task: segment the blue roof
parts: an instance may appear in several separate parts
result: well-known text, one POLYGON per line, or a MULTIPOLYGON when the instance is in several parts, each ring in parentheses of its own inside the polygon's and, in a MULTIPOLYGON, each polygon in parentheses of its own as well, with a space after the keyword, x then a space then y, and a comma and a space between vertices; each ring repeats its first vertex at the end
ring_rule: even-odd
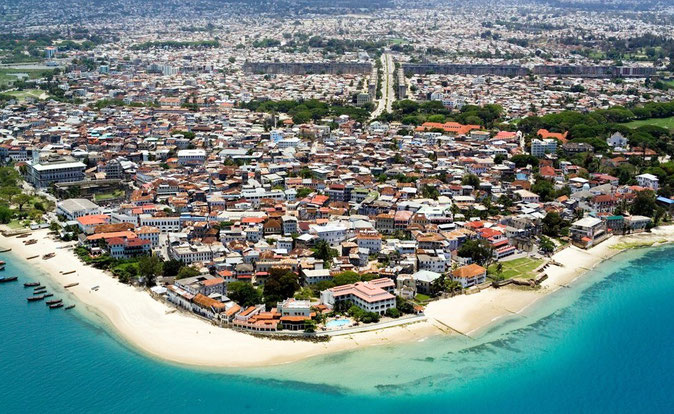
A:
POLYGON ((674 204, 674 200, 662 196, 658 196, 660 197, 657 197, 657 201, 662 202, 668 204, 674 204))

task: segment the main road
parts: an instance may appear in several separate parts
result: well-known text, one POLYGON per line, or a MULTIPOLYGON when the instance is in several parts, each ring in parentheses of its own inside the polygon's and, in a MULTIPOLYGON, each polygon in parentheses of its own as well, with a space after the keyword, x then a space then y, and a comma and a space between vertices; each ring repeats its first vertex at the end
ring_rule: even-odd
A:
POLYGON ((373 112, 371 118, 375 119, 385 111, 392 112, 392 106, 393 102, 396 98, 394 88, 393 78, 395 70, 395 66, 392 55, 387 50, 380 56, 381 64, 381 69, 383 72, 381 89, 382 93, 382 97, 378 101, 376 109, 373 112))

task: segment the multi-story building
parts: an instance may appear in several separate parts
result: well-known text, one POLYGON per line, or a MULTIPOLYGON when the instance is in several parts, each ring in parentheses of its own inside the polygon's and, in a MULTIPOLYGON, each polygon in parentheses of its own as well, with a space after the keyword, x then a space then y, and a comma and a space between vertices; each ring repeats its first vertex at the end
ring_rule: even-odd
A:
POLYGON ((150 242, 149 241, 136 238, 113 238, 106 241, 109 250, 110 256, 116 259, 124 259, 149 254, 151 250, 150 242))
POLYGON ((460 267, 454 270, 451 275, 451 279, 460 283, 463 288, 467 288, 478 285, 486 281, 486 269, 483 267, 476 264, 470 264, 465 266, 460 267))
POLYGON ((655 175, 649 174, 641 174, 636 176, 636 178, 638 185, 657 191, 659 187, 659 179, 655 175))
POLYGON ((85 164, 70 157, 67 157, 49 160, 39 160, 35 159, 27 162, 27 180, 37 188, 42 188, 47 187, 53 183, 71 182, 82 181, 84 177, 85 164))
POLYGON ((547 154, 554 154, 557 149, 557 141, 554 139, 542 139, 544 140, 537 139, 533 139, 531 143, 531 155, 538 158, 544 157, 547 154))
POLYGON ((396 299, 393 293, 395 285, 391 279, 385 278, 381 278, 372 280, 368 282, 358 282, 354 284, 344 285, 325 290, 321 292, 321 302, 327 306, 332 308, 336 303, 343 302, 349 302, 357 306, 366 311, 380 314, 384 314, 387 310, 396 306, 396 299))
POLYGON ((201 149, 186 149, 178 151, 178 163, 185 166, 188 165, 201 165, 205 162, 206 156, 205 150, 201 149))

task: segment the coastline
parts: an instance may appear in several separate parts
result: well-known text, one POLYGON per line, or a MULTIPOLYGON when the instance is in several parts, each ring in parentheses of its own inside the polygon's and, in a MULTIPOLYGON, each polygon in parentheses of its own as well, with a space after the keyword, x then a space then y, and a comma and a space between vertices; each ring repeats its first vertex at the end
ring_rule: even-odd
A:
MULTIPOLYGON (((537 291, 506 287, 499 289, 488 288, 478 293, 439 300, 428 305, 425 313, 428 319, 422 322, 359 333, 332 337, 329 342, 316 342, 269 339, 217 327, 184 312, 172 312, 174 308, 156 300, 142 289, 122 284, 105 272, 82 264, 71 249, 57 248, 68 244, 52 240, 44 229, 32 233, 39 242, 26 247, 19 238, 0 236, 0 247, 12 249, 13 255, 46 275, 59 286, 77 281, 81 284, 67 290, 87 309, 103 317, 127 343, 145 353, 163 360, 181 364, 213 368, 239 368, 268 366, 293 362, 319 355, 374 346, 421 340, 429 336, 458 333, 473 336, 502 318, 514 314, 519 314, 545 296, 571 284, 576 279, 605 260, 623 251, 619 243, 674 241, 674 226, 656 228, 653 232, 614 237, 586 251, 575 247, 567 247, 552 257, 566 266, 549 266, 546 271, 548 277, 537 291), (27 256, 56 252, 55 257, 48 260, 36 259, 25 261, 27 256), (101 286, 96 292, 90 289, 94 286, 101 286), (74 270, 73 274, 61 274, 74 270)), ((61 287, 58 293, 66 291, 61 287)))

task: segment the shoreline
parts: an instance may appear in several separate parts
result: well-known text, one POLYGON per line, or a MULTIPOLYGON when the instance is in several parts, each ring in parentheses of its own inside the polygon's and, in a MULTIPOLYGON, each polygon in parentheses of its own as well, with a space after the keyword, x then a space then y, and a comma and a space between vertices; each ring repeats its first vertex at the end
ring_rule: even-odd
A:
POLYGON ((0 247, 12 249, 11 254, 36 269, 61 287, 56 291, 62 295, 67 291, 91 312, 99 316, 116 330, 114 334, 141 352, 168 362, 207 368, 252 368, 290 363, 316 356, 378 345, 405 343, 437 335, 460 334, 470 337, 479 336, 480 332, 507 316, 520 314, 546 296, 568 285, 604 261, 629 248, 616 248, 619 243, 658 243, 664 240, 674 242, 674 226, 654 228, 652 233, 643 233, 614 237, 588 250, 569 246, 552 256, 565 267, 550 265, 546 271, 548 277, 536 291, 508 287, 486 289, 478 293, 457 296, 432 302, 425 308, 427 320, 394 327, 375 329, 371 331, 335 336, 326 342, 264 338, 216 326, 185 312, 174 312, 174 308, 154 299, 145 290, 120 283, 108 273, 86 265, 79 260, 71 249, 58 248, 70 244, 53 240, 46 229, 33 232, 32 238, 39 239, 35 245, 27 246, 14 237, 0 237, 0 247), (25 257, 54 252, 56 256, 48 260, 38 258, 28 261, 25 257), (78 281, 79 285, 66 290, 61 286, 78 281), (97 291, 90 290, 94 286, 100 286, 97 291), (75 270, 70 275, 61 274, 75 270))

